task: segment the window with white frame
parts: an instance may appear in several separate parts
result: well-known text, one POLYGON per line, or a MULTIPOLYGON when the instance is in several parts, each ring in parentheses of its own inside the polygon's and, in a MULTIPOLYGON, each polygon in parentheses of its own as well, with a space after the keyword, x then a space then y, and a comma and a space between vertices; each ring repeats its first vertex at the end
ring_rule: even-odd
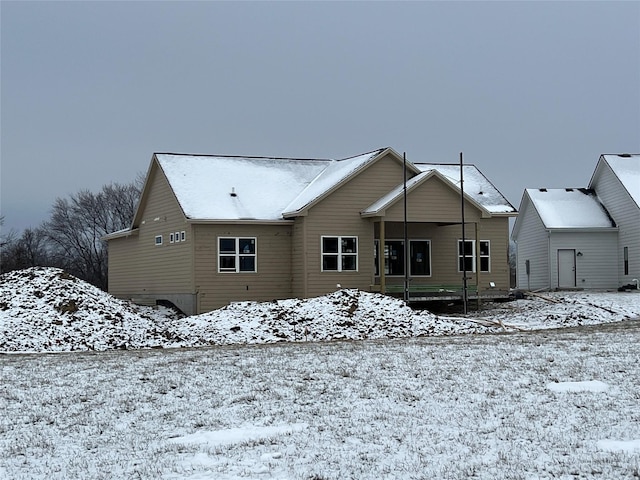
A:
POLYGON ((461 272, 465 271, 468 272, 475 272, 475 242, 472 240, 466 240, 463 242, 462 240, 458 240, 458 271, 461 272))
POLYGON ((480 271, 483 272, 491 272, 490 251, 490 241, 486 240, 480 240, 479 243, 479 249, 480 271))
POLYGON ((177 243, 186 241, 186 232, 184 231, 177 231, 175 232, 170 232, 169 237, 170 244, 171 243, 177 243))
POLYGON ((257 264, 257 260, 256 237, 218 237, 218 271, 222 273, 229 273, 256 272, 257 264))
MULTIPOLYGON (((463 272, 463 261, 466 272, 476 272, 476 242, 473 240, 464 240, 464 249, 462 240, 458 240, 458 271, 463 272)), ((480 272, 490 272, 490 241, 486 240, 479 240, 479 247, 480 272)))
POLYGON ((335 271, 339 272, 348 271, 357 271, 358 267, 358 237, 352 236, 321 236, 321 243, 322 271, 335 271))
POLYGON ((163 239, 162 235, 159 235, 155 236, 155 245, 157 245, 158 246, 163 244, 163 239))
MULTIPOLYGON (((409 240, 409 271, 411 276, 431 276, 431 265, 430 240, 409 240)), ((384 272, 386 276, 403 276, 405 269, 405 259, 404 240, 385 240, 384 255, 384 272)), ((378 260, 378 250, 379 240, 375 240, 375 247, 374 255, 375 263, 375 275, 380 276, 380 263, 378 260)))

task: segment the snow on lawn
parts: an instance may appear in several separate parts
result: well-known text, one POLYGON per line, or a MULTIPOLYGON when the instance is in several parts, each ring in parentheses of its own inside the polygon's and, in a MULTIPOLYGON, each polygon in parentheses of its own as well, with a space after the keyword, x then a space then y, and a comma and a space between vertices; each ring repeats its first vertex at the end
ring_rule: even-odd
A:
POLYGON ((464 334, 552 328, 615 322, 640 316, 640 292, 625 293, 615 292, 556 292, 500 304, 483 304, 480 311, 471 311, 468 317, 435 315, 427 311, 413 311, 403 301, 383 295, 346 289, 316 298, 237 303, 199 316, 179 318, 168 310, 136 306, 118 299, 56 268, 33 268, 0 275, 0 352, 32 352, 148 348, 193 347, 207 345, 250 344, 350 339, 354 340, 464 334))
POLYGON ((63 353, 55 355, 0 355, 0 478, 15 479, 251 479, 306 480, 377 479, 634 479, 640 474, 640 421, 637 346, 640 342, 640 322, 631 321, 603 326, 508 334, 352 341, 219 346, 212 348, 63 353), (547 385, 595 380, 608 384, 609 389, 554 392, 547 385))
POLYGON ((603 392, 608 390, 609 386, 605 383, 600 381, 595 380, 593 381, 563 382, 551 383, 546 386, 551 390, 557 392, 581 392, 585 391, 596 392, 603 392))
POLYGON ((637 357, 640 331, 640 293, 550 293, 501 304, 490 304, 464 318, 413 311, 398 299, 345 289, 314 299, 235 304, 197 317, 177 318, 165 310, 138 307, 116 299, 56 269, 36 268, 0 276, 0 350, 11 352, 109 350, 102 352, 0 355, 0 479, 271 479, 290 480, 377 479, 628 479, 640 477, 640 364, 637 357), (217 347, 156 349, 150 347, 191 347, 213 344, 217 347), (597 324, 587 328, 549 330, 560 327, 597 324), (508 331, 506 335, 459 335, 508 331), (320 341, 353 338, 361 341, 320 341))

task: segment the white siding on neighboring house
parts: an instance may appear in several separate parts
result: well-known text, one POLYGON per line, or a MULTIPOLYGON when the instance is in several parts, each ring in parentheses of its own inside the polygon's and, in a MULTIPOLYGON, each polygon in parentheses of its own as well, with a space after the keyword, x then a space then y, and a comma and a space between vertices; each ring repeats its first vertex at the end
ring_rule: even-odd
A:
POLYGON ((522 202, 520 214, 517 220, 518 232, 515 240, 517 244, 517 275, 516 280, 517 288, 531 290, 545 288, 549 288, 549 260, 548 255, 549 243, 548 234, 537 212, 531 205, 526 194, 522 202), (529 264, 529 274, 526 265, 527 260, 529 264))
POLYGON ((549 258, 550 262, 550 271, 556 273, 550 277, 550 288, 559 288, 558 250, 575 250, 575 283, 576 288, 595 289, 605 289, 615 287, 617 283, 618 261, 616 251, 617 233, 614 229, 605 231, 551 231, 549 244, 550 252, 549 258))
POLYGON ((513 238, 517 244, 517 288, 528 290, 566 288, 604 289, 618 288, 617 229, 592 191, 577 189, 526 189, 522 198, 519 216, 514 227, 513 238), (527 272, 527 261, 529 261, 529 272, 527 272))
MULTIPOLYGON (((629 161, 634 167, 639 161, 636 155, 628 158, 606 155, 602 155, 599 161, 589 187, 595 190, 600 200, 606 207, 619 228, 617 247, 617 263, 619 267, 617 283, 623 285, 632 283, 633 279, 640 279, 640 207, 606 160, 605 157, 618 164, 629 161), (624 270, 624 248, 628 247, 628 274, 624 270)), ((627 182, 634 181, 627 178, 627 182)))

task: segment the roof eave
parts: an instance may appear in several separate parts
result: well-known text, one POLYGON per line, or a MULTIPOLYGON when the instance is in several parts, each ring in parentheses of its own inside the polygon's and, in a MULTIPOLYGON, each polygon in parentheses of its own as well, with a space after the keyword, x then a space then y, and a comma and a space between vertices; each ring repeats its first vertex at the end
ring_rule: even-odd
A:
POLYGON ((241 224, 264 225, 290 225, 295 223, 295 220, 285 219, 187 219, 187 223, 195 225, 216 225, 241 224))
POLYGON ((131 227, 126 229, 110 233, 101 237, 101 240, 107 241, 119 238, 125 238, 131 236, 136 236, 140 233, 138 228, 132 229, 131 227))
POLYGON ((598 233, 596 232, 614 232, 619 230, 618 227, 545 227, 545 230, 549 232, 557 232, 561 233, 565 232, 567 233, 579 231, 582 232, 598 233))

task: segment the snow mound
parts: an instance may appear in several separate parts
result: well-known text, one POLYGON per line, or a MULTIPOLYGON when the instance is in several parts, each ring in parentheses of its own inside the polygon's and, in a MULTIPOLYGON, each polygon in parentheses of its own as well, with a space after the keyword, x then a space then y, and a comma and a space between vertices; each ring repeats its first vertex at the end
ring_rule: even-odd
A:
MULTIPOLYGON (((355 340, 419 336, 433 334, 437 331, 438 317, 428 312, 415 312, 404 301, 388 296, 351 289, 343 289, 320 297, 305 299, 291 299, 268 302, 246 302, 238 303, 204 314, 184 319, 174 333, 177 338, 191 345, 212 344, 263 343, 309 340, 317 341, 338 340, 355 340)), ((460 333, 458 324, 454 332, 460 333)))
POLYGON ((49 351, 100 350, 162 346, 167 340, 163 325, 169 321, 169 313, 143 307, 139 307, 117 299, 86 282, 72 276, 60 269, 48 267, 35 267, 11 272, 0 275, 0 351, 49 351))
POLYGON ((640 292, 628 294, 616 292, 552 292, 502 304, 483 304, 482 309, 463 317, 437 316, 427 311, 412 310, 404 301, 384 295, 345 288, 317 298, 236 303, 202 315, 178 318, 170 309, 143 307, 119 300, 91 285, 55 268, 35 267, 0 275, 0 352, 42 352, 144 348, 196 347, 208 345, 253 344, 285 342, 378 339, 544 329, 615 322, 640 317, 640 292))
POLYGON ((343 289, 320 297, 305 299, 291 299, 260 303, 248 302, 233 304, 218 310, 185 319, 175 333, 176 337, 195 344, 269 343, 281 341, 304 341, 355 340, 486 332, 490 329, 464 320, 451 321, 425 311, 419 312, 412 310, 404 301, 389 296, 352 289, 343 289))

